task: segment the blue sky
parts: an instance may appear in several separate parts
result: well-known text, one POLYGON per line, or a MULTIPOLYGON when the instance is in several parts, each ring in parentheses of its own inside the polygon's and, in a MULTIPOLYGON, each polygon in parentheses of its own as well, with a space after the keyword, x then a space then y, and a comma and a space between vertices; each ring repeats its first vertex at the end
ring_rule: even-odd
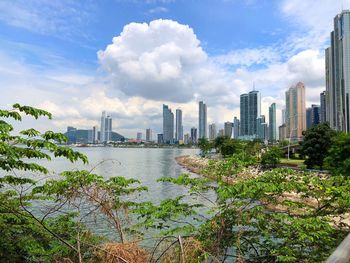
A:
POLYGON ((64 130, 67 125, 74 125, 83 128, 98 124, 98 118, 102 110, 109 111, 115 119, 114 130, 131 137, 136 136, 136 132, 150 127, 161 133, 161 103, 167 103, 174 109, 183 108, 185 134, 197 120, 197 104, 200 99, 207 101, 208 107, 209 123, 214 122, 219 126, 239 115, 239 95, 251 89, 253 81, 263 95, 262 112, 266 114, 268 105, 276 101, 279 110, 284 106, 284 90, 298 81, 304 81, 307 88, 307 104, 318 103, 318 95, 324 88, 324 48, 328 46, 333 17, 341 11, 341 6, 349 8, 350 0, 208 0, 104 0, 98 1, 40 0, 2 0, 0 4, 0 78, 2 79, 0 105, 8 107, 15 102, 42 107, 53 112, 56 117, 50 125, 59 130, 64 130), (111 44, 114 36, 117 40, 111 44))

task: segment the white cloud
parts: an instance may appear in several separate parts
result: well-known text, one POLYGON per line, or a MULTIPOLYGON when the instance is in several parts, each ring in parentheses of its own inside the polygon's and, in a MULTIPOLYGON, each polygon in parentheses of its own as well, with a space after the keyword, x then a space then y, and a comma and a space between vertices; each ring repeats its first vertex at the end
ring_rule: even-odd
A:
POLYGON ((150 22, 150 24, 132 23, 126 25, 119 36, 113 38, 113 43, 107 46, 106 50, 98 52, 98 57, 101 65, 115 82, 115 87, 123 91, 126 95, 133 96, 140 96, 151 99, 159 100, 190 101, 193 97, 194 91, 199 89, 203 83, 197 77, 206 66, 207 56, 201 47, 199 41, 193 31, 189 26, 180 24, 174 21, 161 19, 150 22))

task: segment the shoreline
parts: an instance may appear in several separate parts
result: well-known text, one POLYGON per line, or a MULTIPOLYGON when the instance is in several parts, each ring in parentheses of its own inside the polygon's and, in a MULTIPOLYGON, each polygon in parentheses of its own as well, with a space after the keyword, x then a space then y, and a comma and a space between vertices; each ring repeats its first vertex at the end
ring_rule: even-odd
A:
MULTIPOLYGON (((191 172, 209 179, 210 179, 216 182, 217 178, 202 172, 208 165, 209 159, 202 158, 194 156, 186 155, 175 157, 176 162, 182 167, 191 172)), ((247 180, 255 178, 261 175, 261 171, 258 169, 248 169, 237 174, 235 178, 225 176, 220 178, 222 181, 229 184, 233 184, 239 181, 243 180, 247 180)), ((317 207, 317 200, 309 197, 307 198, 301 196, 297 193, 293 192, 287 192, 282 194, 278 199, 279 203, 285 200, 304 203, 310 206, 317 207)), ((332 218, 333 222, 333 226, 338 226, 342 224, 350 225, 350 213, 346 213, 341 216, 336 216, 332 218)), ((280 204, 274 204, 276 205, 266 203, 266 200, 260 200, 270 211, 279 212, 290 212, 288 207, 280 204)), ((303 213, 303 208, 298 210, 294 211, 296 214, 303 213)), ((290 168, 289 166, 284 168, 290 168)))

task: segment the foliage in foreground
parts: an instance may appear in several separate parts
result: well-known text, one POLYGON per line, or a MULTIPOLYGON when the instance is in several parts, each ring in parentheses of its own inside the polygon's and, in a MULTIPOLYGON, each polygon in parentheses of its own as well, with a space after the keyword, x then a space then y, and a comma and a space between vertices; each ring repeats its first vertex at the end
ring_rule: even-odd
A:
MULTIPOLYGON (((267 171, 256 177, 248 177, 243 180, 229 181, 228 177, 235 178, 248 167, 255 164, 262 147, 260 142, 243 143, 238 141, 231 144, 235 150, 227 159, 211 161, 206 173, 216 179, 216 183, 204 178, 198 178, 185 174, 175 178, 163 178, 161 184, 174 184, 187 188, 187 195, 182 195, 155 203, 138 201, 140 193, 147 190, 137 180, 120 177, 104 178, 89 171, 64 171, 57 180, 49 179, 41 183, 28 173, 36 172, 39 178, 48 173, 47 168, 36 163, 38 159, 51 160, 52 156, 60 156, 72 161, 88 162, 85 156, 68 148, 60 146, 55 142, 65 142, 65 136, 52 132, 41 133, 33 129, 23 131, 18 135, 13 135, 13 128, 6 120, 10 118, 20 121, 24 113, 35 117, 51 116, 48 112, 15 104, 12 111, 0 110, 0 167, 3 172, 0 183, 0 257, 2 262, 63 262, 97 262, 110 257, 121 263, 128 255, 130 262, 138 256, 150 262, 159 262, 169 259, 173 262, 221 262, 225 260, 245 262, 320 262, 325 260, 350 229, 348 224, 337 219, 350 211, 350 181, 347 177, 349 152, 349 136, 339 137, 330 152, 334 151, 334 162, 343 170, 332 170, 336 176, 319 175, 315 173, 299 172, 287 169, 275 169, 267 171), (98 224, 101 217, 108 222, 118 243, 112 243, 105 237, 100 237, 90 232, 84 223, 90 216, 98 224), (135 238, 149 238, 153 241, 150 249, 141 249, 135 238), (35 210, 32 205, 40 206, 40 211, 35 210), (129 214, 134 215, 130 220, 129 214)), ((269 155, 261 157, 276 163, 273 147, 269 155)), ((226 143, 224 139, 220 147, 226 143)))

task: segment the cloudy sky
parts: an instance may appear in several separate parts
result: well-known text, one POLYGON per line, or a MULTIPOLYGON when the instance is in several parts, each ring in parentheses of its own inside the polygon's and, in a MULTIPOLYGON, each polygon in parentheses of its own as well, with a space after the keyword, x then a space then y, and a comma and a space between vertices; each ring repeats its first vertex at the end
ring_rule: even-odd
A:
POLYGON ((98 124, 102 109, 108 111, 113 118, 113 129, 128 137, 135 137, 137 132, 150 127, 156 133, 162 131, 162 103, 168 104, 172 109, 181 108, 183 112, 184 132, 188 132, 190 127, 198 125, 198 100, 204 100, 208 107, 208 123, 216 123, 220 128, 225 121, 232 121, 234 116, 239 116, 239 94, 252 90, 253 82, 262 95, 262 113, 267 114, 269 104, 277 102, 277 120, 280 121, 280 110, 284 105, 284 91, 299 80, 306 84, 307 107, 313 103, 319 104, 319 93, 324 90, 324 50, 329 44, 329 35, 333 25, 333 17, 343 9, 350 8, 350 0, 142 0, 107 0, 103 1, 81 0, 1 0, 0 5, 0 108, 10 108, 14 102, 43 108, 55 114, 53 121, 33 122, 27 119, 22 125, 62 131, 69 125, 88 129, 98 124))

